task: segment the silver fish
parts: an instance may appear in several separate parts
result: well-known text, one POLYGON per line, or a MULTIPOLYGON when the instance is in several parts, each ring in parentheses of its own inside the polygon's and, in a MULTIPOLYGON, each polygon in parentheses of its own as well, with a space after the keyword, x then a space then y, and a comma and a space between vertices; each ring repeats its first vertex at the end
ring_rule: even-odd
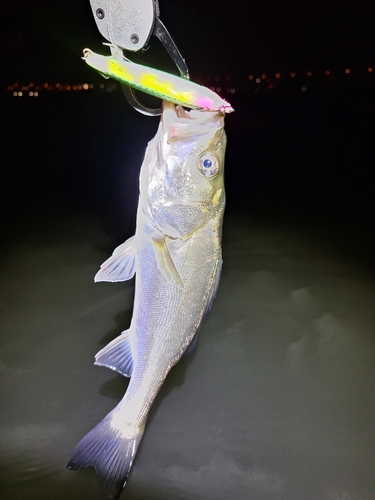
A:
POLYGON ((195 343, 197 330, 204 316, 210 309, 219 284, 222 263, 221 232, 225 202, 224 179, 224 158, 226 143, 224 127, 224 113, 192 110, 188 112, 179 106, 164 101, 161 120, 156 136, 149 142, 140 174, 140 192, 135 235, 118 247, 97 273, 95 281, 121 281, 129 279, 136 273, 134 308, 130 327, 96 354, 95 364, 108 367, 131 379, 125 395, 118 405, 92 430, 77 444, 67 468, 74 469, 94 466, 102 484, 105 498, 117 499, 124 487, 143 433, 150 408, 169 371, 195 343))

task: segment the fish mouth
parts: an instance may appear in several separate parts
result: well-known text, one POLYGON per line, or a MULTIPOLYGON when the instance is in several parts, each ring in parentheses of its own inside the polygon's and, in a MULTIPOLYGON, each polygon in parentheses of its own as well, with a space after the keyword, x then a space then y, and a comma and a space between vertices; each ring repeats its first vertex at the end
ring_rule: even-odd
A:
POLYGON ((183 106, 167 101, 163 101, 162 106, 163 110, 162 115, 162 120, 164 132, 167 137, 167 141, 169 144, 176 141, 199 136, 204 136, 213 129, 218 130, 224 128, 224 121, 225 113, 220 111, 199 110, 195 109, 186 110, 183 106))
POLYGON ((166 110, 174 111, 176 119, 199 120, 203 117, 208 118, 219 115, 225 115, 227 112, 219 110, 196 109, 192 109, 186 110, 183 106, 179 104, 175 104, 169 101, 164 100, 162 103, 163 111, 163 115, 166 110))

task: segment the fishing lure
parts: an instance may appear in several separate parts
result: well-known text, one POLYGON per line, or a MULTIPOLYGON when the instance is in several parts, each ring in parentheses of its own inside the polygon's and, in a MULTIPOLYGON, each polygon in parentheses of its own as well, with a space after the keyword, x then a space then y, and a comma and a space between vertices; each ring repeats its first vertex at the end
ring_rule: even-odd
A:
POLYGON ((112 50, 112 56, 105 56, 98 54, 87 48, 82 51, 84 55, 82 59, 90 66, 106 77, 111 78, 136 89, 170 102, 190 108, 194 109, 229 113, 234 111, 231 105, 212 90, 186 79, 149 67, 132 62, 122 55, 122 51, 112 44, 105 44, 110 46, 112 50))

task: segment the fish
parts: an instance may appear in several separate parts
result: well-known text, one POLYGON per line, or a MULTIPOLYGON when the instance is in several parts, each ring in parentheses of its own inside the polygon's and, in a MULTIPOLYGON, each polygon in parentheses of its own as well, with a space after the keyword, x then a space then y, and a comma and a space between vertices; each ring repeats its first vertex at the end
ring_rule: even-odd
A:
POLYGON ((103 76, 107 78, 112 78, 133 88, 176 104, 179 104, 185 107, 213 111, 222 111, 228 113, 233 111, 232 106, 225 100, 212 90, 189 80, 163 71, 139 64, 135 63, 124 57, 122 52, 116 45, 104 43, 110 47, 112 52, 112 56, 105 56, 98 54, 87 48, 83 50, 83 55, 82 59, 91 67, 95 69, 103 76))
POLYGON ((225 206, 224 165, 226 138, 224 127, 225 112, 186 110, 181 106, 163 100, 163 110, 156 135, 148 144, 140 173, 140 189, 135 234, 115 249, 111 257, 104 262, 95 277, 96 282, 105 281, 116 282, 131 279, 135 274, 135 292, 132 318, 129 329, 124 331, 96 354, 94 364, 109 368, 131 379, 124 396, 118 405, 76 445, 67 467, 74 470, 91 466, 95 468, 103 489, 103 498, 118 499, 126 483, 139 445, 143 435, 150 408, 169 371, 184 355, 196 348, 198 329, 204 316, 209 312, 218 289, 222 265, 222 225, 225 206))

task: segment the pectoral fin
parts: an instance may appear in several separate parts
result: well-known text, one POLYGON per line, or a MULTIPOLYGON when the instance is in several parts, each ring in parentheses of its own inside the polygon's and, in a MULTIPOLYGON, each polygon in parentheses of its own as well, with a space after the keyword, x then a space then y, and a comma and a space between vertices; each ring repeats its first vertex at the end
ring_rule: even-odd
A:
POLYGON ((135 236, 133 236, 115 249, 111 257, 102 264, 94 279, 95 282, 103 281, 116 282, 129 280, 135 275, 135 263, 136 253, 135 236))
POLYGON ((184 287, 180 276, 175 266, 166 243, 165 238, 158 239, 154 238, 152 240, 154 252, 157 264, 160 271, 163 276, 169 281, 174 282, 177 286, 184 287))

